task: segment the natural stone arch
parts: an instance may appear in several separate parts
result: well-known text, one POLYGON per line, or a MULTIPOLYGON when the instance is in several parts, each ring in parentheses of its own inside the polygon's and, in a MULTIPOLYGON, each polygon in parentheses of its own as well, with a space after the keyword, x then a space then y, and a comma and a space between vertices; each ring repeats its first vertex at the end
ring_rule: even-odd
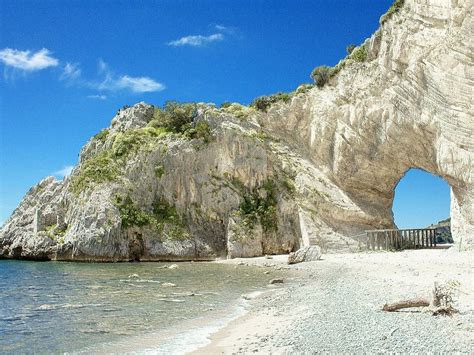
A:
POLYGON ((260 121, 265 127, 288 141, 331 179, 351 199, 344 209, 333 203, 328 214, 321 219, 337 221, 339 231, 332 225, 335 233, 347 236, 363 231, 364 227, 385 228, 394 226, 391 208, 396 184, 409 168, 419 168, 438 176, 447 181, 452 190, 451 203, 452 232, 461 247, 471 248, 474 244, 474 157, 473 62, 471 34, 473 30, 468 1, 442 3, 431 1, 407 0, 401 12, 382 26, 366 43, 368 63, 347 63, 344 69, 321 90, 313 89, 306 98, 294 99, 289 107, 275 107, 260 121), (339 213, 345 218, 336 218, 339 213))

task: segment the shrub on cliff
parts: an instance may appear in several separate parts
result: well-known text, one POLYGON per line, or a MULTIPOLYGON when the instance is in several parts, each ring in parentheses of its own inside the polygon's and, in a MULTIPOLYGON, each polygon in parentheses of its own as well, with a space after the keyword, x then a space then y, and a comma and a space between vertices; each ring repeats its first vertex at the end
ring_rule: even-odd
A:
POLYGON ((70 189, 74 194, 79 195, 84 190, 94 184, 98 184, 109 181, 114 181, 117 177, 119 172, 115 160, 111 158, 109 151, 104 151, 85 161, 80 167, 77 174, 73 175, 71 178, 70 189))
POLYGON ((322 88, 328 81, 330 77, 332 69, 331 67, 323 65, 324 66, 319 66, 314 69, 311 74, 311 78, 313 79, 317 87, 322 88))
POLYGON ((351 44, 347 46, 346 49, 347 54, 350 55, 356 47, 356 45, 352 44, 351 44))
POLYGON ((282 101, 283 102, 289 102, 291 99, 291 95, 287 93, 284 93, 280 92, 273 95, 267 96, 262 96, 257 98, 253 100, 250 106, 258 110, 266 112, 268 108, 274 104, 274 103, 282 101))
POLYGON ((163 108, 155 108, 153 118, 148 125, 157 128, 164 128, 170 132, 183 133, 193 121, 196 115, 197 106, 193 103, 179 103, 175 101, 167 101, 163 108))
POLYGON ((355 48, 350 55, 349 58, 355 61, 359 62, 363 62, 367 60, 367 49, 365 45, 361 45, 361 46, 355 48))
POLYGON ((384 24, 387 21, 396 13, 400 11, 404 4, 404 0, 395 0, 394 2, 388 10, 380 19, 380 24, 384 24))

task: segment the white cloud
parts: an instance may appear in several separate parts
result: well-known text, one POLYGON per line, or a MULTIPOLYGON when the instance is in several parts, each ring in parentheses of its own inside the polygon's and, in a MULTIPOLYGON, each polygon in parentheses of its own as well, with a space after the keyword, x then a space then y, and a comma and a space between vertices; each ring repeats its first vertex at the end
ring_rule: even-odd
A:
POLYGON ((72 166, 66 166, 61 169, 53 173, 53 175, 57 176, 61 178, 62 178, 66 177, 70 175, 74 167, 72 166))
POLYGON ((81 75, 81 70, 78 64, 68 62, 65 66, 64 65, 63 71, 60 77, 60 80, 66 80, 73 81, 78 79, 81 75))
POLYGON ((187 45, 195 47, 199 47, 214 42, 222 41, 224 39, 224 35, 221 33, 216 33, 208 36, 198 35, 192 35, 183 37, 177 40, 166 43, 170 46, 183 46, 187 45))
POLYGON ((91 86, 100 91, 112 91, 129 90, 135 93, 139 93, 161 91, 165 89, 165 85, 156 81, 148 76, 138 77, 134 77, 127 75, 118 76, 114 74, 103 60, 99 60, 98 67, 100 73, 104 75, 104 79, 97 83, 92 83, 91 86))
POLYGON ((44 48, 38 51, 33 53, 30 50, 24 51, 8 48, 6 48, 0 51, 0 60, 7 66, 11 67, 25 71, 31 71, 29 72, 45 69, 45 68, 57 66, 59 62, 56 58, 52 57, 49 50, 44 48))
POLYGON ((89 95, 86 97, 90 99, 101 100, 106 100, 107 98, 107 96, 105 95, 89 95))

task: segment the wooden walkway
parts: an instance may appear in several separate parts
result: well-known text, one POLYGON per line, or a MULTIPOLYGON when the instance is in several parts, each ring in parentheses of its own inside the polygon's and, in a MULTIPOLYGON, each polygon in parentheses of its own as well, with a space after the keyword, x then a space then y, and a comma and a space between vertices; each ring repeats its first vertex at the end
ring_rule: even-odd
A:
POLYGON ((381 230, 367 230, 365 233, 365 245, 368 250, 399 250, 406 249, 429 248, 436 248, 436 229, 383 229, 381 230))

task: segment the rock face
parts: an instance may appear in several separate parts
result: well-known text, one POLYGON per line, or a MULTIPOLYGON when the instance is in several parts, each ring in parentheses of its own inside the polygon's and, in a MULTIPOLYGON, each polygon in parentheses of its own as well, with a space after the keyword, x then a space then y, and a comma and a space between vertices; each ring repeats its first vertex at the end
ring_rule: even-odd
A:
POLYGON ((474 134, 473 85, 474 81, 472 1, 406 0, 402 9, 391 16, 363 46, 365 54, 362 60, 346 60, 342 69, 323 87, 297 91, 287 100, 275 103, 265 111, 235 105, 219 109, 211 105, 200 104, 193 120, 194 127, 204 121, 211 129, 212 139, 194 138, 162 132, 149 126, 155 110, 152 106, 142 103, 120 110, 108 128, 91 139, 81 151, 79 162, 71 176, 62 181, 47 178, 31 189, 0 231, 0 253, 1 257, 91 261, 147 260, 199 260, 225 256, 240 257, 290 252, 309 245, 317 245, 325 252, 357 250, 357 235, 366 229, 394 227, 391 208, 396 184, 410 168, 420 168, 444 178, 451 187, 451 227, 454 240, 462 249, 474 248, 474 134))

